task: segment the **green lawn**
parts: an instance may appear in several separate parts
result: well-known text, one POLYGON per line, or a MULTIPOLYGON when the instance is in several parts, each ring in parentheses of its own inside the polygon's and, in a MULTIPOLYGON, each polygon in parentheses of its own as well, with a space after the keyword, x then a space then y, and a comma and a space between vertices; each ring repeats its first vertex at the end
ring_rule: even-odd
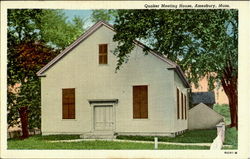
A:
POLYGON ((231 145, 234 146, 230 149, 237 149, 238 147, 238 133, 236 129, 237 128, 226 128, 225 137, 225 139, 224 144, 227 145, 231 145))
MULTIPOLYGON (((170 142, 187 143, 212 143, 213 141, 213 139, 215 139, 217 134, 217 130, 215 129, 211 129, 207 130, 190 130, 181 135, 174 137, 169 137, 163 136, 165 137, 159 136, 158 137, 158 141, 165 142, 170 142)), ((117 139, 135 140, 152 141, 154 141, 154 137, 152 136, 117 136, 117 139)))
MULTIPOLYGON (((225 141, 224 144, 231 145, 233 145, 232 149, 237 149, 238 143, 238 133, 236 129, 237 128, 230 128, 227 126, 226 129, 225 137, 225 141)), ((213 108, 214 110, 225 117, 225 121, 226 125, 228 125, 231 123, 230 114, 229 105, 225 104, 220 105, 216 104, 215 104, 213 108)))
MULTIPOLYGON (((16 139, 12 139, 8 140, 8 149, 102 149, 106 150, 110 149, 119 150, 133 149, 135 150, 150 149, 154 149, 154 144, 144 143, 119 142, 109 141, 88 141, 74 142, 52 143, 48 141, 54 140, 59 137, 58 136, 54 136, 46 137, 46 139, 40 135, 34 135, 36 136, 32 136, 29 138, 24 140, 16 139)), ((207 146, 188 146, 170 145, 158 144, 158 149, 188 149, 209 149, 209 147, 207 146)), ((61 138, 65 139, 68 138, 74 138, 77 136, 71 136, 61 135, 60 139, 61 138)))
POLYGON ((58 140, 69 140, 80 139, 80 135, 49 135, 43 136, 39 135, 35 137, 38 138, 36 139, 49 141, 58 140))
POLYGON ((224 116, 226 125, 229 125, 231 122, 230 116, 229 105, 225 104, 220 104, 222 105, 217 104, 216 103, 213 107, 214 110, 220 114, 224 116))
MULTIPOLYGON (((227 126, 226 129, 225 137, 225 141, 224 144, 231 145, 233 145, 232 149, 237 149, 238 143, 238 133, 236 129, 237 128, 230 128, 227 126)), ((225 117, 225 121, 226 125, 228 125, 231 123, 230 114, 229 105, 225 104, 220 105, 216 104, 215 104, 213 108, 214 110, 225 117)))

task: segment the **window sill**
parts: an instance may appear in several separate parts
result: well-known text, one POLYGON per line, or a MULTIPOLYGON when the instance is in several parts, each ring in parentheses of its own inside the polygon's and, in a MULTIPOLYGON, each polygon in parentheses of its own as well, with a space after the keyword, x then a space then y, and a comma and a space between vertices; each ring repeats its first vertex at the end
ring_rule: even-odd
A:
POLYGON ((77 121, 77 119, 60 119, 63 121, 77 121))
POLYGON ((132 120, 136 121, 139 120, 137 121, 146 120, 151 120, 148 118, 134 118, 132 120))

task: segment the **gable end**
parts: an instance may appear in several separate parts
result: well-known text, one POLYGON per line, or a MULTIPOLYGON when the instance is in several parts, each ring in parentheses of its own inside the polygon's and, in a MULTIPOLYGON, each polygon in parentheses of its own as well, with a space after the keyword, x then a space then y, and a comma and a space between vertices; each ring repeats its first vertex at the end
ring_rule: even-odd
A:
POLYGON ((103 25, 104 25, 110 29, 114 31, 113 26, 112 28, 109 24, 102 22, 104 21, 100 21, 98 22, 91 27, 76 40, 69 46, 65 49, 53 59, 41 69, 36 73, 38 77, 39 76, 46 76, 43 73, 56 63, 63 57, 66 55, 74 48, 86 39, 91 35, 103 25))
MULTIPOLYGON (((103 21, 100 21, 96 23, 91 27, 76 40, 69 46, 65 49, 47 64, 36 73, 38 75, 36 76, 45 77, 45 75, 44 73, 51 67, 55 64, 66 55, 73 49, 90 36, 97 30, 102 26, 104 26, 115 32, 114 27, 109 24, 103 21)), ((160 55, 153 50, 150 50, 149 53, 150 53, 159 59, 169 64, 171 67, 167 68, 170 70, 172 69, 177 72, 181 80, 187 88, 190 88, 190 86, 183 72, 179 66, 177 64, 170 60, 160 55)), ((135 39, 134 44, 142 48, 145 48, 146 46, 140 42, 136 40, 135 39)))

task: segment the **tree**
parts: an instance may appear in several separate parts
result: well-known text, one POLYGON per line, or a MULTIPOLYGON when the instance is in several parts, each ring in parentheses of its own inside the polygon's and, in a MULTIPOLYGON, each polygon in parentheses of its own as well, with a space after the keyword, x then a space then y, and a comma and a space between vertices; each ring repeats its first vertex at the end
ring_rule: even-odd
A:
POLYGON ((120 66, 129 59, 129 54, 134 47, 133 40, 138 40, 145 43, 150 47, 143 49, 146 53, 151 49, 156 50, 160 55, 165 56, 179 64, 187 76, 189 81, 197 84, 199 80, 204 77, 208 77, 210 89, 214 89, 214 83, 216 82, 222 85, 225 92, 229 100, 231 119, 231 127, 238 126, 238 95, 237 91, 238 67, 238 10, 119 10, 116 18, 114 27, 116 31, 116 35, 114 37, 114 41, 118 41, 118 45, 114 52, 118 58, 117 65, 117 69, 120 69, 120 66))
POLYGON ((62 13, 62 11, 56 10, 25 9, 24 9, 15 9, 11 10, 8 10, 8 51, 7 49, 8 67, 7 73, 8 79, 8 122, 9 126, 15 125, 21 122, 23 135, 22 138, 28 138, 28 128, 36 127, 40 127, 40 81, 36 74, 37 71, 60 52, 59 51, 64 48, 83 32, 83 21, 79 18, 75 18, 72 23, 66 21, 65 17, 62 13), (22 85, 16 89, 16 91, 10 90, 17 84, 22 85))
POLYGON ((16 61, 15 66, 8 67, 8 73, 10 74, 16 74, 12 76, 9 76, 8 81, 9 81, 8 85, 11 86, 11 82, 16 82, 21 85, 18 87, 16 91, 8 91, 8 122, 9 126, 17 125, 20 117, 23 135, 22 138, 26 138, 28 135, 28 128, 32 128, 36 127, 40 128, 41 123, 40 122, 40 104, 41 106, 40 99, 40 82, 39 78, 35 75, 38 70, 54 57, 58 52, 50 48, 45 46, 45 44, 41 44, 36 42, 31 41, 31 42, 22 43, 16 46, 15 50, 18 54, 14 60, 16 61), (14 73, 14 68, 19 72, 14 73))
POLYGON ((83 33, 84 29, 83 28, 84 24, 84 20, 82 18, 78 17, 74 17, 72 21, 73 22, 67 21, 67 18, 62 10, 43 10, 43 14, 40 16, 41 22, 42 23, 38 23, 38 27, 40 31, 39 33, 41 37, 45 42, 49 42, 50 44, 55 46, 59 48, 59 49, 63 49, 68 46, 83 33))
POLYGON ((109 22, 113 22, 115 17, 117 14, 117 10, 106 10, 100 9, 102 10, 92 10, 91 19, 93 23, 95 23, 101 20, 104 21, 109 22))

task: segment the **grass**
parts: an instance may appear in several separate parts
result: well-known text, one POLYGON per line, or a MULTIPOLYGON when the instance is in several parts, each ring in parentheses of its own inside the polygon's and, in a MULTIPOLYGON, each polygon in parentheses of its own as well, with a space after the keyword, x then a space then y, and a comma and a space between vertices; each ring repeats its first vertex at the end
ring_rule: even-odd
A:
MULTIPOLYGON (((165 142, 169 142, 186 143, 212 143, 214 138, 216 137, 217 133, 216 129, 210 129, 208 130, 190 130, 183 134, 175 137, 159 136, 158 137, 158 141, 165 142)), ((117 139, 136 140, 147 141, 154 141, 154 136, 117 136, 117 139)))
MULTIPOLYGON (((238 130, 237 132, 236 128, 231 128, 227 126, 226 129, 225 135, 225 139, 224 144, 228 145, 232 145, 233 146, 232 149, 237 149, 238 145, 238 130)), ((220 105, 216 104, 215 104, 213 108, 214 110, 225 117, 225 121, 226 125, 229 125, 231 123, 230 114, 229 105, 225 104, 220 105)))
POLYGON ((217 104, 216 103, 213 107, 214 110, 223 116, 224 116, 225 121, 226 125, 229 125, 231 123, 230 114, 229 105, 225 104, 220 104, 222 105, 217 104))
POLYGON ((238 147, 238 130, 237 132, 236 128, 228 128, 227 126, 225 134, 225 139, 224 144, 227 145, 232 145, 232 148, 230 149, 237 149, 238 147))
MULTIPOLYGON (((109 149, 118 150, 125 150, 134 149, 132 150, 154 149, 154 144, 146 143, 140 143, 124 142, 104 141, 91 141, 71 142, 63 142, 65 143, 59 142, 54 143, 48 142, 54 140, 58 137, 53 136, 49 137, 47 135, 47 139, 44 139, 44 137, 40 135, 34 135, 25 140, 15 139, 9 139, 8 142, 8 149, 92 149, 111 150, 109 149)), ((175 145, 171 145, 159 144, 157 148, 162 150, 167 149, 169 150, 174 149, 203 149, 209 149, 209 147, 207 146, 189 146, 175 145)), ((61 138, 67 138, 70 136, 61 135, 61 138)))
POLYGON ((48 141, 57 140, 69 140, 80 139, 80 135, 48 135, 44 136, 39 136, 39 139, 42 140, 50 140, 48 141))

